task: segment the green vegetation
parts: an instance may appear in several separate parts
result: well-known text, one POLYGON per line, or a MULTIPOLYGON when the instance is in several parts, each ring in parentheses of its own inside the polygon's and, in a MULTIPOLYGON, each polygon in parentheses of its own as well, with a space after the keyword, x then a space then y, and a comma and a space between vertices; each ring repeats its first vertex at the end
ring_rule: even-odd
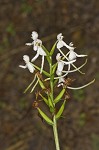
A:
POLYGON ((6 29, 6 32, 10 34, 11 36, 15 36, 16 32, 14 26, 14 24, 13 23, 9 23, 6 29))
POLYGON ((9 41, 7 36, 6 35, 3 39, 3 43, 2 43, 5 47, 9 46, 9 41))
POLYGON ((95 134, 92 134, 91 136, 92 140, 92 144, 93 150, 99 150, 99 136, 95 134))
POLYGON ((27 99, 21 98, 19 102, 19 105, 20 109, 25 109, 27 107, 28 103, 26 100, 27 99))
POLYGON ((30 5, 25 2, 23 4, 22 2, 21 9, 22 13, 30 14, 32 11, 32 6, 30 5))
POLYGON ((78 122, 79 126, 83 127, 85 125, 86 119, 86 114, 83 112, 82 112, 79 117, 78 122))
POLYGON ((98 71, 95 75, 95 79, 98 80, 99 80, 99 73, 98 71))
POLYGON ((1 101, 0 102, 0 109, 2 109, 6 107, 6 106, 5 102, 1 101))
POLYGON ((74 89, 73 93, 73 96, 75 100, 80 101, 84 100, 85 96, 85 93, 83 89, 79 90, 76 92, 74 89))

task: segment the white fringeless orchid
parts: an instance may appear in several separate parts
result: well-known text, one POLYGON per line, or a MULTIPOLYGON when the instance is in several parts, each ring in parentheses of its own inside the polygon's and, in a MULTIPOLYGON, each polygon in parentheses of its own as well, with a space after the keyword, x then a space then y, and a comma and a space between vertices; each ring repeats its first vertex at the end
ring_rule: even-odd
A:
POLYGON ((62 33, 61 33, 57 35, 57 49, 59 49, 65 46, 65 47, 69 49, 74 50, 74 47, 70 46, 72 45, 68 45, 63 41, 63 37, 62 33))
MULTIPOLYGON (((57 35, 58 42, 57 43, 57 48, 64 58, 65 58, 69 61, 76 60, 77 57, 84 57, 88 55, 79 55, 75 52, 74 51, 75 47, 74 47, 72 42, 71 41, 69 45, 68 45, 63 41, 63 37, 61 32, 60 34, 57 35), (65 46, 68 50, 69 48, 69 52, 65 55, 62 51, 61 48, 65 46), (68 57, 67 58, 67 56, 68 56, 68 57)), ((81 74, 85 74, 83 73, 73 64, 72 65, 76 70, 77 72, 78 70, 81 74)), ((69 69, 70 71, 70 68, 69 69)))
MULTIPOLYGON (((70 51, 65 55, 68 56, 68 60, 70 61, 76 59, 78 57, 86 57, 88 55, 78 55, 75 51, 74 53, 74 49, 70 49, 68 48, 70 51)), ((72 41, 69 45, 72 46, 73 46, 73 45, 72 41)))
MULTIPOLYGON (((56 74, 59 76, 53 79, 59 79, 58 84, 58 86, 56 87, 63 86, 65 83, 65 78, 64 78, 68 73, 73 72, 78 70, 76 69, 72 71, 70 69, 70 64, 71 64, 76 61, 76 60, 77 59, 73 60, 67 62, 62 60, 60 54, 59 52, 56 57, 56 58, 58 65, 57 67, 56 74), (68 71, 67 72, 63 71, 65 63, 67 66, 68 64, 68 71), (67 73, 64 75, 63 74, 62 76, 63 72, 67 73)), ((94 81, 94 80, 90 82, 89 83, 84 85, 80 87, 73 87, 67 86, 68 89, 72 89, 76 90, 81 89, 93 83, 94 81)), ((83 67, 86 63, 86 62, 81 66, 79 68, 83 67)))
POLYGON ((26 43, 27 46, 29 46, 33 45, 33 49, 35 50, 34 45, 35 47, 35 43, 38 38, 38 33, 35 31, 33 31, 31 35, 31 37, 33 40, 33 42, 31 43, 26 43))
POLYGON ((59 76, 54 79, 58 79, 57 78, 59 79, 58 86, 63 85, 64 81, 65 83, 64 76, 62 76, 62 72, 64 67, 64 65, 68 65, 68 70, 66 74, 65 75, 65 76, 69 73, 70 65, 71 64, 77 60, 68 61, 68 62, 62 60, 60 54, 59 52, 56 56, 56 59, 58 64, 56 72, 56 74, 59 76))
POLYGON ((23 58, 24 61, 26 65, 25 66, 21 65, 18 66, 22 68, 24 68, 22 69, 28 68, 31 73, 33 73, 35 69, 31 62, 30 61, 29 56, 28 55, 24 55, 23 58))
POLYGON ((34 31, 32 33, 32 39, 35 40, 31 43, 27 43, 25 44, 29 46, 33 45, 34 52, 35 51, 37 51, 36 55, 32 58, 31 62, 34 62, 39 56, 40 54, 42 57, 41 69, 40 73, 42 73, 43 68, 44 64, 44 58, 46 55, 46 54, 42 47, 42 42, 39 38, 38 40, 38 33, 34 31))

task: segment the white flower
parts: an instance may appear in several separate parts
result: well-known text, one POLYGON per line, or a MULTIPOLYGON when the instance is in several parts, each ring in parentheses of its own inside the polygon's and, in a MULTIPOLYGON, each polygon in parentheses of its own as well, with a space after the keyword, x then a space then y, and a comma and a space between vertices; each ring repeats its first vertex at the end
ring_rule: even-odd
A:
POLYGON ((64 64, 65 63, 61 62, 61 57, 59 52, 56 56, 56 59, 58 63, 56 74, 59 76, 63 75, 62 74, 63 68, 64 68, 64 64))
POLYGON ((34 48, 37 52, 35 56, 32 58, 31 62, 34 62, 39 56, 40 54, 42 57, 41 69, 40 73, 42 73, 43 68, 44 64, 44 58, 46 55, 45 51, 43 50, 41 46, 42 46, 42 41, 39 39, 37 39, 35 43, 34 48))
POLYGON ((63 47, 64 46, 70 50, 66 55, 67 56, 69 54, 68 60, 70 61, 76 59, 78 57, 84 57, 88 55, 79 55, 75 52, 74 51, 75 47, 74 47, 72 42, 71 41, 69 45, 68 45, 63 41, 63 37, 61 32, 60 34, 57 35, 57 41, 58 39, 57 48, 59 49, 63 47))
POLYGON ((42 41, 40 39, 36 39, 38 40, 34 41, 34 50, 38 52, 36 53, 39 53, 39 55, 44 56, 42 55, 46 56, 46 54, 44 50, 42 48, 42 41))
POLYGON ((62 60, 59 52, 56 56, 56 59, 58 64, 56 73, 58 76, 62 75, 63 70, 64 66, 65 65, 71 66, 69 65, 73 63, 77 60, 68 61, 68 62, 62 60))
MULTIPOLYGON (((59 79, 58 84, 57 88, 58 87, 63 86, 65 83, 65 78, 64 78, 68 73, 77 71, 78 69, 83 67, 87 62, 87 59, 84 64, 78 68, 77 68, 74 70, 70 70, 70 64, 71 64, 77 60, 75 59, 76 60, 72 60, 68 62, 66 62, 61 59, 60 53, 58 53, 56 57, 58 64, 58 65, 57 69, 56 74, 59 76, 54 78, 55 79, 59 79), (65 64, 68 65, 68 71, 63 71, 63 70, 65 64), (64 75, 62 75, 63 72, 67 73, 64 75)), ((76 90, 84 88, 88 86, 94 82, 95 80, 96 79, 93 80, 90 82, 82 86, 78 87, 73 87, 67 86, 68 89, 71 89, 76 90)), ((79 56, 83 57, 86 55, 81 55, 79 56)))
POLYGON ((59 52, 56 56, 56 59, 58 64, 56 72, 56 74, 59 76, 53 79, 59 79, 58 86, 62 85, 63 81, 64 83, 65 81, 63 77, 67 75, 69 72, 70 68, 70 64, 76 61, 77 60, 68 61, 68 62, 61 60, 61 57, 59 52), (68 65, 68 69, 67 73, 63 76, 62 76, 64 65, 68 65))
POLYGON ((74 47, 72 45, 68 45, 63 41, 63 37, 61 32, 60 34, 57 35, 57 41, 58 39, 57 46, 58 50, 59 49, 65 46, 67 48, 70 50, 74 50, 74 47))
POLYGON ((79 55, 75 52, 73 51, 75 50, 70 50, 68 53, 68 60, 70 61, 76 59, 78 57, 86 57, 88 55, 79 55))
POLYGON ((35 69, 30 61, 29 56, 28 55, 24 55, 23 58, 24 61, 26 65, 25 66, 21 65, 18 66, 22 68, 24 68, 22 69, 28 68, 31 73, 33 73, 35 69))
MULTIPOLYGON (((68 60, 69 61, 76 60, 77 57, 84 57, 88 55, 79 55, 75 52, 74 51, 75 47, 74 47, 72 42, 68 45, 63 41, 63 37, 61 32, 60 34, 57 35, 58 42, 57 43, 57 48, 64 58, 68 60), (66 54, 63 53, 61 49, 63 46, 64 46, 69 49, 69 52, 66 54), (67 56, 68 56, 68 57, 67 58, 67 56)), ((82 74, 86 74, 84 73, 78 69, 75 65, 71 63, 72 66, 78 71, 82 74)), ((69 68, 69 70, 70 70, 70 69, 69 68)))
MULTIPOLYGON (((79 55, 74 52, 74 50, 70 50, 67 54, 66 56, 65 56, 68 61, 68 70, 66 71, 61 71, 66 73, 65 74, 61 76, 64 77, 69 73, 72 72, 79 71, 79 69, 83 67, 86 63, 85 61, 85 64, 84 64, 77 68, 78 67, 75 67, 76 66, 72 63, 76 61, 77 56, 80 57, 84 57, 88 55, 79 55), (70 65, 72 65, 76 68, 75 70, 71 71, 70 69, 70 65), (67 56, 68 54, 68 58, 67 56)), ((63 62, 65 64, 67 64, 67 62, 61 60, 61 64, 63 62)))
POLYGON ((37 51, 36 55, 32 58, 31 62, 34 62, 39 56, 40 54, 42 57, 41 69, 40 73, 42 73, 43 68, 44 64, 44 56, 46 56, 46 54, 42 47, 42 42, 39 38, 38 40, 38 33, 35 31, 33 31, 31 35, 33 37, 30 37, 34 40, 33 41, 32 43, 27 43, 25 44, 29 46, 33 45, 34 52, 35 51, 37 51))
POLYGON ((33 31, 31 35, 31 37, 33 40, 33 42, 31 43, 26 43, 27 46, 29 46, 33 45, 34 50, 36 49, 34 47, 36 42, 38 38, 38 33, 35 31, 33 31))

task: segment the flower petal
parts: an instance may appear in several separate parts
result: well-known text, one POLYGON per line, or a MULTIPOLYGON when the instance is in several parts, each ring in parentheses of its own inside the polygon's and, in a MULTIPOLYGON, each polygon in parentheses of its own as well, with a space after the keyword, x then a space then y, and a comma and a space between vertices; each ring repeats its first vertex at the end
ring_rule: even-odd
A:
POLYGON ((63 47, 64 45, 62 41, 59 41, 57 44, 57 48, 59 49, 63 47))
POLYGON ((59 63, 58 61, 58 65, 57 69, 58 71, 62 71, 64 66, 64 63, 60 61, 59 63))
POLYGON ((34 40, 37 40, 38 38, 38 33, 35 31, 33 31, 31 35, 33 37, 30 37, 34 40))
POLYGON ((31 73, 33 73, 35 69, 31 63, 29 62, 27 65, 28 68, 31 73))
POLYGON ((44 50, 43 50, 41 46, 38 47, 39 55, 44 56, 46 56, 46 54, 44 50))
POLYGON ((26 69, 27 67, 27 65, 23 66, 24 65, 19 65, 20 68, 26 69))

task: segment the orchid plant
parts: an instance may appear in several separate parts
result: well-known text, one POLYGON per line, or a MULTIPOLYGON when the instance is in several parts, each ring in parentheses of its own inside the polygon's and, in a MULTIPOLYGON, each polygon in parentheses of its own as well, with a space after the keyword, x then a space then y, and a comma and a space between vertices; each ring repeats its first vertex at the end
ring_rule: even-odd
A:
POLYGON ((31 35, 31 37, 33 41, 32 43, 26 43, 26 45, 30 46, 32 45, 33 46, 33 50, 36 51, 36 55, 30 60, 29 56, 28 55, 24 55, 23 58, 25 65, 20 65, 18 66, 24 69, 29 68, 27 69, 31 72, 30 73, 34 74, 33 80, 25 90, 24 93, 26 92, 32 87, 31 91, 29 92, 32 93, 35 89, 38 84, 41 88, 42 89, 38 92, 36 92, 36 99, 33 103, 33 107, 36 108, 41 116, 46 122, 47 123, 53 127, 54 138, 55 140, 56 150, 60 150, 58 134, 57 127, 57 122, 62 116, 68 96, 67 89, 69 89, 78 90, 86 87, 91 84, 95 81, 95 79, 88 83, 82 86, 78 87, 72 87, 71 85, 74 80, 68 77, 70 73, 76 72, 77 71, 82 74, 86 74, 81 71, 82 66, 83 68, 87 62, 87 59, 85 59, 85 61, 81 66, 77 67, 76 66, 74 63, 76 62, 78 57, 87 57, 87 55, 79 55, 74 51, 75 49, 72 42, 69 45, 63 41, 63 37, 62 33, 61 33, 57 35, 57 40, 49 52, 43 45, 41 40, 39 39, 38 38, 38 33, 35 31, 33 31, 31 35), (50 117, 42 110, 40 106, 40 102, 44 102, 47 106, 51 115, 51 117, 50 117), (39 56, 43 57, 42 58, 41 66, 40 67, 34 64, 34 63, 39 56), (44 58, 46 57, 49 67, 49 72, 47 72, 44 68, 44 58), (52 56, 54 55, 54 51, 56 51, 58 52, 56 56, 56 62, 53 64, 52 56), (55 89, 58 88, 60 92, 59 93, 55 98, 55 89), (57 102, 58 104, 61 100, 62 104, 61 106, 57 111, 57 102), (67 49, 67 53, 64 53, 62 49, 63 48, 65 48, 65 52, 67 49), (66 67, 64 66, 67 66, 67 70, 65 69, 66 67), (75 69, 72 69, 71 71, 71 67, 75 69), (50 82, 48 83, 46 85, 46 82, 50 82), (41 100, 38 99, 42 98, 41 99, 41 100))

